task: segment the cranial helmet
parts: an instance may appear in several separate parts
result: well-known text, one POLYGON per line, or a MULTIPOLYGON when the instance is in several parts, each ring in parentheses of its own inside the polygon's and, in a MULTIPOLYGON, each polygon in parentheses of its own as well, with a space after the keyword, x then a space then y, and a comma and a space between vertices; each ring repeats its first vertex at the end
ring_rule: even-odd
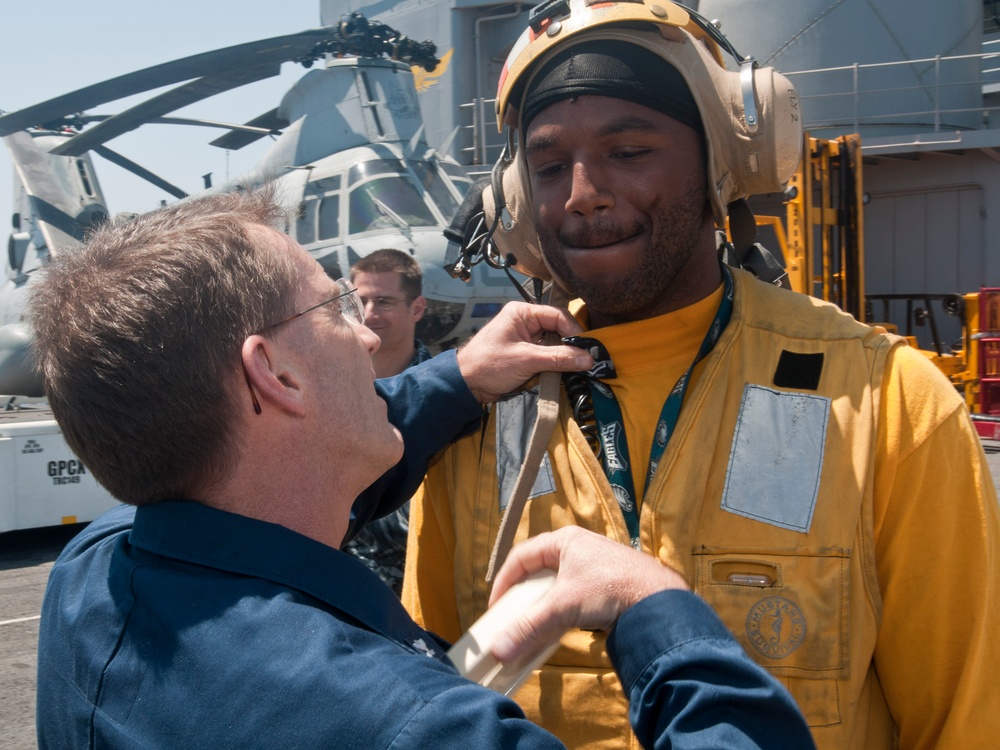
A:
POLYGON ((531 10, 529 26, 513 46, 501 73, 496 101, 497 127, 509 126, 508 149, 494 168, 491 183, 481 192, 486 224, 495 228, 490 237, 499 256, 515 255, 515 268, 531 276, 547 280, 554 278, 541 253, 532 217, 530 185, 524 158, 524 102, 535 78, 553 57, 576 45, 602 40, 626 42, 654 53, 679 72, 696 104, 706 145, 708 197, 717 226, 723 227, 731 204, 753 194, 779 191, 795 171, 801 155, 802 133, 797 94, 789 80, 770 68, 758 68, 754 60, 740 56, 714 25, 680 5, 664 0, 549 0, 531 10), (737 59, 738 72, 726 70, 720 48, 737 59))

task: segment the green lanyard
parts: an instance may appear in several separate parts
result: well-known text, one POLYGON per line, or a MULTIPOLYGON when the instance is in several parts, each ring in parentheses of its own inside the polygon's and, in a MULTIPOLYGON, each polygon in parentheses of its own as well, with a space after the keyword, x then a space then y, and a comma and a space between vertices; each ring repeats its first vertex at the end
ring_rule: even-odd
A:
MULTIPOLYGON (((640 550, 639 529, 639 513, 630 465, 630 457, 621 408, 610 387, 595 377, 590 377, 589 381, 601 448, 600 457, 613 492, 621 508, 633 547, 640 550)), ((730 319, 733 306, 733 279, 728 269, 722 264, 724 288, 721 304, 693 362, 673 387, 662 408, 650 453, 649 466, 644 489, 645 494, 676 425, 689 381, 694 368, 714 347, 730 319)), ((600 363, 596 365, 615 378, 613 367, 608 363, 600 363)))

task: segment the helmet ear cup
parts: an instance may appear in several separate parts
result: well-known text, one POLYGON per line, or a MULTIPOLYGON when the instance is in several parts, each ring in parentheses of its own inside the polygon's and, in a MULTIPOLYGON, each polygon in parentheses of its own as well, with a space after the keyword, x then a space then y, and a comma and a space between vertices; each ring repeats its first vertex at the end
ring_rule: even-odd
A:
MULTIPOLYGON (((771 67, 759 68, 751 61, 742 61, 740 71, 730 71, 718 65, 704 45, 680 29, 680 34, 687 36, 688 43, 659 42, 659 54, 682 73, 690 88, 701 113, 708 153, 709 195, 717 225, 724 226, 729 204, 748 195, 780 191, 797 167, 801 154, 802 134, 798 97, 790 81, 771 67)), ((634 41, 655 50, 646 36, 634 41)))
POLYGON ((768 72, 769 88, 771 100, 770 110, 772 114, 770 118, 772 130, 772 157, 775 169, 775 177, 779 185, 784 185, 795 173, 802 159, 803 139, 803 129, 799 98, 794 86, 789 79, 771 68, 764 68, 761 72, 768 72))
MULTIPOLYGON (((520 155, 504 167, 501 177, 500 198, 503 203, 500 207, 501 213, 491 240, 499 254, 505 258, 512 254, 516 260, 512 263, 514 268, 524 274, 547 281, 551 279, 551 274, 544 263, 533 218, 531 203, 519 174, 523 171, 523 160, 520 155)), ((497 209, 492 186, 487 186, 483 191, 483 201, 484 215, 487 226, 493 226, 497 209)))
POLYGON ((733 200, 753 194, 779 191, 798 166, 802 145, 802 130, 798 98, 793 85, 787 78, 769 67, 757 68, 750 63, 743 63, 747 68, 739 73, 726 71, 727 86, 723 89, 728 97, 727 106, 731 116, 729 142, 731 152, 728 165, 733 173, 733 200))
MULTIPOLYGON (((522 149, 518 149, 517 155, 503 170, 500 183, 501 214, 491 238, 495 248, 503 258, 512 255, 515 260, 511 263, 517 271, 543 281, 553 281, 570 297, 574 293, 570 284, 553 272, 540 248, 540 243, 533 217, 529 183, 522 149)), ((493 188, 488 186, 483 191, 483 207, 486 224, 491 227, 497 214, 493 188)))

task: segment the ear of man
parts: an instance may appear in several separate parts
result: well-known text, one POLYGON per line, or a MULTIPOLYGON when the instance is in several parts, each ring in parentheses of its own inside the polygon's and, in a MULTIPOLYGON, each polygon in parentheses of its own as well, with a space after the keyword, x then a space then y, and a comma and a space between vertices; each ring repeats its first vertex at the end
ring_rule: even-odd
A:
POLYGON ((241 353, 248 377, 262 404, 296 416, 304 416, 306 412, 305 404, 304 381, 296 368, 294 360, 284 355, 280 346, 265 336, 254 334, 245 340, 241 353))
POLYGON ((415 298, 411 306, 411 313, 415 322, 419 322, 422 318, 426 310, 427 305, 426 298, 422 295, 415 298))

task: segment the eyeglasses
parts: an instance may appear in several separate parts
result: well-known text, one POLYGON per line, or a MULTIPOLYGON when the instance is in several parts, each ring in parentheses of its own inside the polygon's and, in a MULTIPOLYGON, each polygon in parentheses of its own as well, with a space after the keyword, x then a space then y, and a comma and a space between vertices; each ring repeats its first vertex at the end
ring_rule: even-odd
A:
POLYGON ((296 319, 312 311, 338 300, 344 299, 340 306, 340 312, 348 322, 358 325, 364 324, 364 306, 354 287, 346 280, 342 278, 334 281, 339 293, 335 296, 303 310, 275 323, 269 325, 255 332, 259 334, 272 329, 296 319))
MULTIPOLYGON (((266 326, 254 333, 259 334, 285 324, 338 300, 344 300, 340 304, 340 313, 348 323, 355 325, 364 325, 365 309, 357 292, 346 279, 336 279, 335 284, 340 293, 326 300, 307 308, 277 322, 266 326)), ((257 415, 261 414, 261 408, 257 398, 248 372, 241 358, 241 363, 245 377, 252 399, 254 410, 257 415)))
POLYGON ((410 301, 402 298, 383 296, 376 297, 361 297, 361 302, 365 310, 370 302, 377 312, 387 312, 392 310, 401 302, 406 302, 408 305, 410 301))

